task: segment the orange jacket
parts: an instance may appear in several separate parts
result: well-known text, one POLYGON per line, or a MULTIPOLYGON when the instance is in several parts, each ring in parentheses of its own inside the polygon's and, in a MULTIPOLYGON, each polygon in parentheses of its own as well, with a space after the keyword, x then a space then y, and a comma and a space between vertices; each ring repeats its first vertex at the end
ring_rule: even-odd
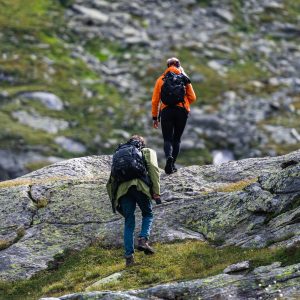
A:
MULTIPOLYGON (((156 120, 158 116, 158 112, 164 109, 164 108, 168 106, 164 104, 160 101, 161 99, 161 88, 164 82, 163 79, 166 74, 170 71, 180 75, 181 71, 179 69, 174 66, 170 66, 172 67, 167 68, 163 74, 157 79, 153 92, 152 99, 152 114, 153 120, 156 120), (159 107, 160 104, 160 109, 159 107)), ((196 96, 192 86, 192 84, 187 84, 186 87, 186 93, 184 97, 184 103, 180 103, 176 105, 178 106, 185 107, 188 112, 190 112, 190 104, 196 101, 196 96)))

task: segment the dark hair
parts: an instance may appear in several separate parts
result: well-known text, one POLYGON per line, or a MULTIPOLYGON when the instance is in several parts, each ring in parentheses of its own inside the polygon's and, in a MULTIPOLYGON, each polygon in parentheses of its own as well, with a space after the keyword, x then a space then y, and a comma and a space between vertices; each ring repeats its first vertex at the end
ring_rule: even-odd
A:
POLYGON ((141 149, 144 148, 145 148, 146 144, 145 145, 145 141, 143 137, 138 135, 134 135, 130 137, 129 142, 134 143, 138 143, 138 144, 141 149))
POLYGON ((169 67, 173 65, 178 68, 179 68, 181 64, 180 63, 179 59, 175 57, 171 57, 173 58, 169 58, 167 61, 167 66, 169 67))

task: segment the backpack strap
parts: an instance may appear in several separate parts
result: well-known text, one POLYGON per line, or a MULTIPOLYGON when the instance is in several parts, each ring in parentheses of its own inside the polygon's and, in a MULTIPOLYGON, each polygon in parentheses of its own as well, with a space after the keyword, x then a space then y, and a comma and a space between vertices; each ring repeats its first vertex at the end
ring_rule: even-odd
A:
POLYGON ((149 175, 149 173, 147 165, 145 158, 145 157, 142 151, 141 151, 142 153, 144 165, 147 172, 147 174, 141 178, 140 179, 149 186, 150 190, 151 193, 152 185, 153 185, 151 179, 149 175))

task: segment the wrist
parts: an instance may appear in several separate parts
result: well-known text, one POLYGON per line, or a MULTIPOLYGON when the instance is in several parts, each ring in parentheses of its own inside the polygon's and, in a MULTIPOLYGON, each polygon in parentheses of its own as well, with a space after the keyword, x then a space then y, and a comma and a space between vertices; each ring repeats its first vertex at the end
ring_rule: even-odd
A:
POLYGON ((153 115, 153 121, 157 121, 158 118, 156 117, 158 116, 154 117, 153 115))

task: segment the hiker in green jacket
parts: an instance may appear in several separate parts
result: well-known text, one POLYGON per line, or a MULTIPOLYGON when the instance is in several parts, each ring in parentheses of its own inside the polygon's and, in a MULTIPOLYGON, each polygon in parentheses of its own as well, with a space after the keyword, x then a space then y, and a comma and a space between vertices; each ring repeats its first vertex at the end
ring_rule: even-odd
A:
MULTIPOLYGON (((145 168, 147 173, 145 178, 135 178, 121 182, 117 178, 122 169, 116 173, 115 178, 113 175, 114 161, 114 157, 113 160, 112 171, 107 185, 107 189, 110 200, 111 200, 113 212, 119 211, 118 212, 125 217, 124 236, 124 241, 126 266, 134 265, 134 241, 135 219, 135 213, 136 205, 137 203, 142 212, 142 222, 141 231, 138 238, 138 245, 137 249, 144 252, 146 254, 154 254, 153 248, 149 246, 148 241, 153 220, 153 215, 151 199, 155 200, 157 204, 161 204, 160 195, 160 185, 159 170, 157 160, 156 152, 150 148, 146 148, 144 139, 141 136, 133 135, 127 143, 122 146, 126 152, 126 145, 129 147, 135 146, 141 151, 145 168)), ((132 153, 132 151, 127 152, 132 153)))

